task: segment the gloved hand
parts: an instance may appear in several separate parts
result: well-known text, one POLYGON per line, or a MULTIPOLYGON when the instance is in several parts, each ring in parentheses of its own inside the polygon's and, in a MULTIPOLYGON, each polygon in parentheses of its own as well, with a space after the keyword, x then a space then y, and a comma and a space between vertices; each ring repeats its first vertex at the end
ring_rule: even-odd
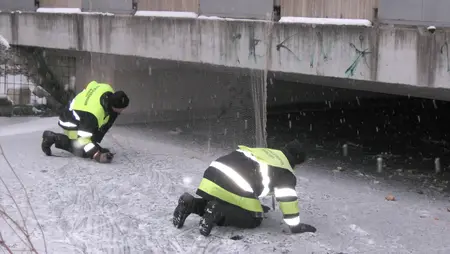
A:
POLYGON ((109 152, 104 153, 100 151, 99 151, 94 155, 93 159, 100 163, 110 163, 112 160, 114 156, 115 155, 109 152))
POLYGON ((262 204, 263 212, 266 213, 270 211, 270 207, 262 204))
POLYGON ((103 153, 111 153, 109 149, 100 147, 100 152, 103 153))
POLYGON ((316 232, 316 228, 310 225, 301 223, 296 226, 290 228, 291 233, 295 234, 299 234, 309 232, 313 233, 316 232))

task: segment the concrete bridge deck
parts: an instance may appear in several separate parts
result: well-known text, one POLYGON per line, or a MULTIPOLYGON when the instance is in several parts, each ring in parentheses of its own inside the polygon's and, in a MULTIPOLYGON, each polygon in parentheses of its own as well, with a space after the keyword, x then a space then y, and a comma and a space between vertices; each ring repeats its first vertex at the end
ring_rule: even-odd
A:
POLYGON ((450 62, 448 45, 449 31, 439 29, 433 35, 424 28, 387 25, 371 27, 304 24, 242 20, 162 17, 140 17, 125 15, 38 13, 9 12, 0 14, 0 33, 14 45, 29 46, 132 56, 207 64, 297 74, 342 78, 363 81, 377 82, 431 88, 450 88, 450 62))

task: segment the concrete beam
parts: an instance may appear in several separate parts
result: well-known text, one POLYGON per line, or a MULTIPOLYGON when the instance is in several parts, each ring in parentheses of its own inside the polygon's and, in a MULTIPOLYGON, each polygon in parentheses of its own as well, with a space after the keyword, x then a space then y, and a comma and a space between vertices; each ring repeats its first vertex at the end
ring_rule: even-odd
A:
POLYGON ((432 35, 424 29, 390 26, 372 28, 343 26, 287 24, 257 21, 196 19, 183 18, 145 17, 43 13, 0 13, 0 33, 13 44, 39 47, 133 56, 243 68, 254 69, 314 76, 321 76, 374 82, 395 83, 421 87, 437 87, 450 88, 450 64, 447 38, 450 38, 450 31, 440 30, 432 35), (268 30, 272 32, 271 36, 267 36, 268 30))
POLYGON ((197 13, 199 9, 199 0, 139 0, 137 7, 139 11, 166 11, 187 12, 193 12, 197 13))
POLYGON ((82 0, 40 0, 39 3, 39 7, 44 8, 81 8, 82 4, 82 0))

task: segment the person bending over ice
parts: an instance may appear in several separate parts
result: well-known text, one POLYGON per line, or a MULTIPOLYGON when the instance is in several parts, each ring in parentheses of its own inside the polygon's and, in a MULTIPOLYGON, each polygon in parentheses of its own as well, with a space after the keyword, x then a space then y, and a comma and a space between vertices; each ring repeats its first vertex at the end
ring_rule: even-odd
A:
POLYGON ((306 157, 303 146, 295 139, 279 150, 264 148, 253 148, 241 146, 236 150, 213 161, 204 173, 203 178, 196 192, 201 198, 197 198, 186 192, 179 197, 178 204, 173 214, 173 225, 178 228, 182 228, 186 219, 192 212, 202 217, 200 221, 200 233, 205 236, 209 235, 214 225, 223 226, 233 226, 241 228, 254 228, 259 227, 263 219, 263 213, 269 211, 268 207, 262 205, 259 198, 273 194, 278 202, 285 223, 289 226, 291 233, 315 232, 317 230, 313 226, 301 223, 296 190, 296 177, 293 170, 296 164, 304 163, 306 157))
POLYGON ((43 132, 41 147, 43 152, 48 156, 52 156, 51 146, 54 144, 56 148, 62 149, 80 157, 93 159, 101 163, 107 163, 111 162, 114 156, 108 149, 102 148, 99 144, 102 140, 107 132, 112 126, 118 116, 129 104, 129 99, 123 91, 116 91, 108 84, 92 81, 87 85, 85 89, 76 96, 60 115, 58 125, 64 130, 64 134, 56 133, 47 130, 43 132))

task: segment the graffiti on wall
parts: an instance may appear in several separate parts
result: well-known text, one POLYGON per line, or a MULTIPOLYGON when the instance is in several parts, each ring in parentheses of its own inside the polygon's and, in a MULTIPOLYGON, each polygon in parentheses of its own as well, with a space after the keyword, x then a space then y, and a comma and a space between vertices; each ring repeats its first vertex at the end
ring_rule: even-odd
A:
POLYGON ((351 43, 349 44, 352 49, 356 52, 356 56, 350 66, 346 69, 345 74, 347 78, 352 77, 354 76, 357 69, 362 60, 368 67, 369 65, 366 56, 371 53, 368 48, 362 50, 363 46, 364 38, 361 34, 359 37, 360 46, 358 48, 355 44, 351 43))
POLYGON ((446 42, 441 46, 440 51, 441 55, 443 55, 445 57, 446 61, 447 68, 447 72, 450 72, 450 64, 449 51, 449 47, 447 42, 446 42))
MULTIPOLYGON (((317 44, 318 50, 318 62, 321 58, 324 62, 328 62, 328 60, 331 60, 331 53, 332 45, 331 41, 325 42, 327 41, 324 41, 323 33, 321 31, 317 31, 319 32, 316 32, 316 37, 317 43, 314 44, 314 49, 316 49, 315 48, 317 44)), ((311 49, 310 64, 310 68, 313 68, 315 64, 316 56, 316 51, 311 49)))
POLYGON ((258 46, 263 44, 263 41, 260 39, 256 37, 255 31, 255 27, 253 26, 252 25, 249 29, 249 42, 248 49, 249 47, 248 59, 253 59, 254 63, 257 63, 258 59, 259 58, 264 56, 257 53, 257 48, 258 46))
MULTIPOLYGON (((324 31, 318 31, 315 28, 313 34, 313 42, 310 46, 309 53, 307 53, 309 58, 309 66, 311 68, 319 67, 321 63, 326 63, 332 61, 333 44, 334 44, 336 40, 329 36, 324 36, 326 35, 324 31)), ((348 45, 353 56, 348 67, 344 70, 344 75, 348 78, 354 77, 357 72, 360 65, 363 64, 370 68, 369 59, 367 56, 372 53, 370 47, 367 47, 367 42, 362 34, 359 36, 356 42, 350 42, 348 45)), ((288 44, 298 36, 302 36, 300 32, 296 32, 286 37, 281 41, 275 45, 276 50, 279 52, 285 51, 297 61, 300 62, 308 61, 305 57, 302 57, 302 50, 305 51, 304 49, 298 49, 288 44)), ((251 35, 249 50, 249 58, 252 57, 256 63, 257 54, 255 49, 257 45, 262 44, 260 40, 254 39, 251 35)), ((449 70, 450 68, 450 57, 449 59, 449 70)))
MULTIPOLYGON (((332 47, 331 43, 326 43, 324 40, 322 32, 318 31, 320 32, 316 32, 316 36, 317 40, 312 47, 311 51, 310 52, 310 67, 313 69, 316 58, 316 52, 315 48, 317 44, 318 47, 318 53, 319 57, 323 59, 326 63, 330 59, 330 55, 332 47)), ((299 54, 295 53, 291 48, 287 46, 287 44, 290 40, 296 36, 299 36, 299 33, 294 33, 286 38, 275 46, 277 51, 281 51, 281 49, 283 49, 289 52, 289 54, 293 55, 297 60, 301 62, 301 58, 300 58, 299 54)))
POLYGON ((261 44, 261 40, 258 39, 253 37, 250 37, 249 42, 249 54, 248 58, 250 59, 251 57, 255 63, 257 62, 257 58, 263 57, 263 55, 260 55, 256 53, 256 47, 261 44))
POLYGON ((298 33, 294 33, 286 38, 281 42, 276 45, 276 50, 280 52, 281 50, 282 49, 287 50, 289 53, 290 54, 294 56, 297 60, 301 62, 301 60, 299 56, 292 50, 287 46, 286 47, 287 42, 293 38, 294 37, 300 34, 298 33))
MULTIPOLYGON (((231 36, 231 40, 233 43, 234 47, 234 51, 237 52, 238 52, 238 46, 239 42, 242 37, 242 35, 240 33, 236 33, 231 36)), ((238 55, 236 55, 236 61, 239 65, 240 64, 240 60, 238 55)))

